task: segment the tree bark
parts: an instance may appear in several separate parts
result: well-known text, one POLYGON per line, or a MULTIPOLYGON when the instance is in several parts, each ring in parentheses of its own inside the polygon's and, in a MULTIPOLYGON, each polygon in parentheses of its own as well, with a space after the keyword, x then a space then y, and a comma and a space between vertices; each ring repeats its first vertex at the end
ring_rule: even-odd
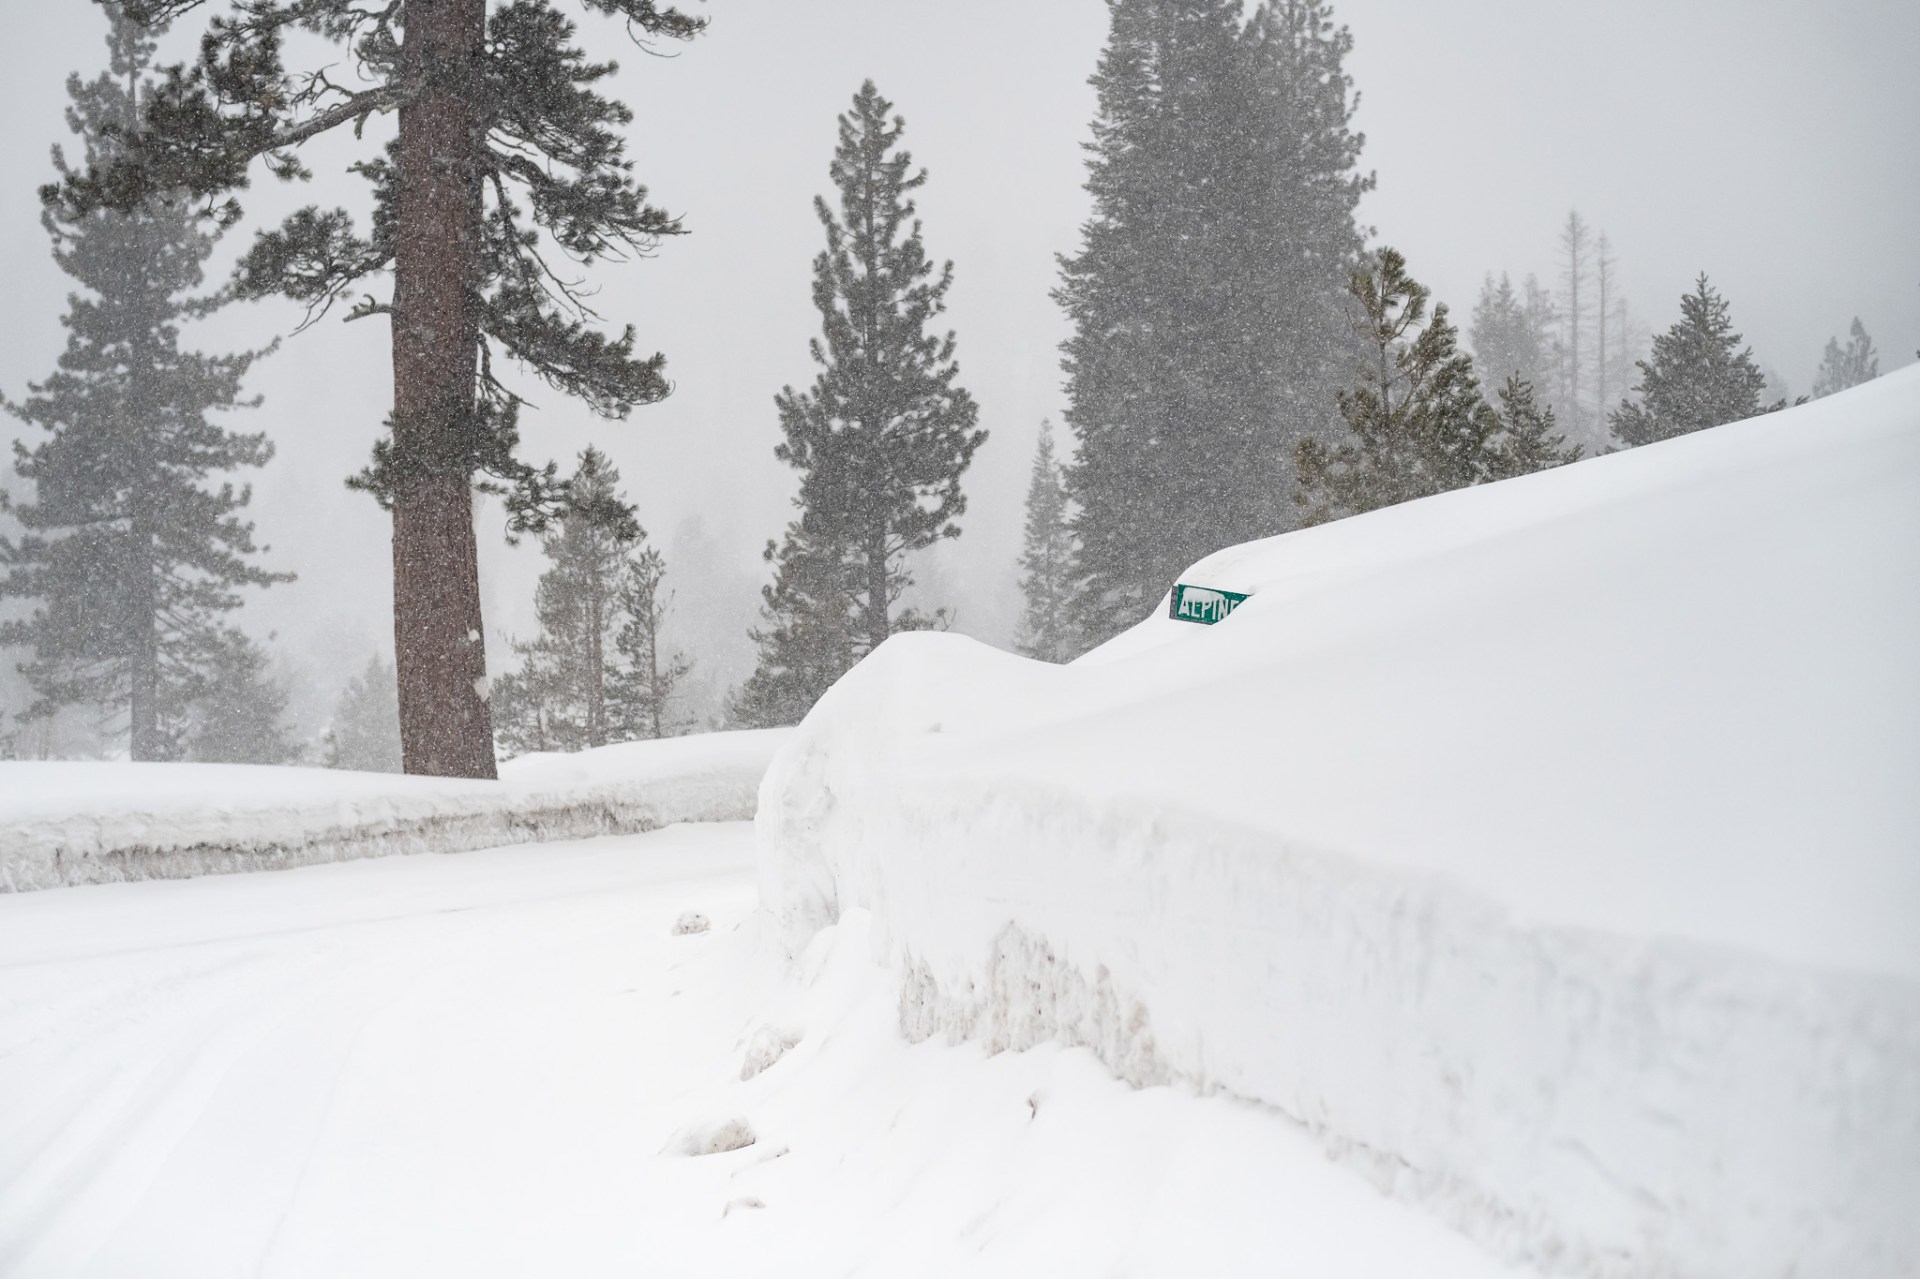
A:
POLYGON ((402 56, 405 71, 422 77, 427 88, 400 112, 393 338, 393 474, 395 637, 404 767, 407 773, 486 778, 497 776, 486 688, 468 437, 473 425, 477 368, 481 123, 471 88, 485 32, 485 0, 408 0, 402 56))
POLYGON ((129 494, 129 550, 133 575, 130 605, 132 643, 129 658, 129 758, 135 762, 158 761, 169 757, 159 721, 160 682, 159 655, 160 598, 154 504, 157 409, 145 374, 154 366, 149 334, 139 334, 134 340, 127 411, 135 440, 135 481, 129 494))
POLYGON ((136 553, 134 596, 131 610, 134 632, 129 664, 129 757, 135 761, 154 761, 168 758, 159 723, 158 603, 152 554, 153 538, 144 518, 136 517, 131 535, 136 553))

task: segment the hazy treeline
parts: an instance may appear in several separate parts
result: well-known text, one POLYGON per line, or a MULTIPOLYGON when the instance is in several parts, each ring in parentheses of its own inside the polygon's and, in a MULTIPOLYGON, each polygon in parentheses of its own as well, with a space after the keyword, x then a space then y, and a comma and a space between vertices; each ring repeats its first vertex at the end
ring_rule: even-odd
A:
MULTIPOLYGON (((154 32, 200 7, 188 0, 110 3, 107 69, 70 85, 77 150, 41 192, 56 262, 75 281, 58 368, 3 404, 27 429, 0 497, 1 754, 286 762, 491 776, 496 753, 567 750, 715 727, 793 723, 845 672, 895 632, 949 625, 920 557, 965 529, 967 471, 987 437, 943 314, 959 266, 935 257, 915 196, 934 176, 907 148, 906 119, 870 80, 857 88, 830 141, 823 119, 811 385, 779 389, 768 408, 797 487, 784 533, 765 547, 753 670, 741 680, 674 637, 732 622, 747 588, 706 571, 724 559, 696 527, 675 536, 703 589, 678 599, 678 574, 596 447, 561 466, 523 458, 514 367, 613 420, 669 394, 664 356, 639 352, 631 326, 604 331, 559 255, 581 265, 692 230, 650 204, 623 152, 629 109, 600 90, 609 69, 583 57, 561 0, 529 0, 398 24, 395 11, 334 0, 254 7, 255 22, 209 27, 200 62, 156 68, 154 32), (228 427, 259 351, 207 354, 183 346, 181 326, 239 300, 273 296, 395 323, 395 411, 367 469, 349 481, 394 514, 396 646, 367 656, 321 726, 291 727, 292 676, 240 621, 247 592, 286 581, 295 569, 253 542, 244 476, 273 457, 270 404, 249 434, 228 427), (376 197, 370 225, 316 205, 259 231, 225 284, 203 278, 254 162, 296 179, 304 139, 399 108, 399 137, 354 159, 376 197), (474 549, 473 492, 502 496, 512 536, 535 539, 544 558, 532 634, 512 637, 506 670, 486 672, 474 549), (362 88, 284 62, 280 36, 299 25, 352 52, 362 88), (433 185, 425 157, 444 128, 467 140, 441 160, 466 182, 433 185), (469 78, 428 73, 480 47, 469 78)), ((1061 430, 1043 423, 1027 492, 1019 650, 1063 662, 1144 618, 1188 564, 1223 546, 1746 418, 1786 402, 1703 274, 1659 331, 1636 318, 1621 287, 1617 245, 1571 211, 1546 278, 1491 263, 1464 323, 1356 219, 1374 176, 1362 170, 1349 32, 1319 0, 1111 0, 1085 172, 1092 213, 1061 257, 1053 295, 1067 317, 1061 430)), ((1825 349, 1810 393, 1828 395, 1878 375, 1878 354, 1859 320, 1825 349)), ((648 0, 589 0, 651 39, 693 40, 705 22, 648 0)))

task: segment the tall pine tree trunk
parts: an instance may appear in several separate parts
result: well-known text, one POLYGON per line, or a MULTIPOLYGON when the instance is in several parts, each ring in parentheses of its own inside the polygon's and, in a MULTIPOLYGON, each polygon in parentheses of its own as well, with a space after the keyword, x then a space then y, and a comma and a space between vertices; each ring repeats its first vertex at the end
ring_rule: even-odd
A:
POLYGON ((1561 237, 1566 260, 1569 344, 1567 372, 1566 417, 1577 433, 1583 429, 1584 409, 1580 396, 1582 363, 1581 356, 1581 333, 1584 308, 1581 303, 1581 287, 1587 275, 1587 252, 1589 245, 1589 228, 1575 210, 1570 212, 1561 237))
POLYGON ((658 660, 658 616, 654 610, 653 597, 650 592, 645 602, 646 614, 641 620, 647 628, 647 668, 648 708, 652 739, 662 738, 662 713, 664 697, 661 684, 658 660))
POLYGON ((152 562, 153 537, 146 518, 136 515, 131 532, 135 572, 130 612, 133 632, 129 666, 129 755, 133 761, 153 761, 167 758, 159 721, 159 670, 156 566, 152 562))
POLYGON ((607 745, 605 693, 604 610, 597 564, 589 584, 588 647, 587 728, 589 748, 607 745))
POLYGON ((470 86, 485 35, 485 0, 408 0, 402 59, 406 74, 424 78, 426 91, 400 111, 393 342, 395 397, 393 424, 395 636, 404 766, 407 773, 484 778, 496 777, 490 710, 483 694, 485 669, 468 442, 475 408, 478 328, 476 281, 480 249, 480 178, 477 160, 483 141, 470 86))
POLYGON ((154 353, 145 335, 134 341, 126 413, 133 417, 135 476, 129 496, 129 552, 133 572, 129 617, 132 644, 129 656, 129 755, 133 761, 157 761, 167 757, 159 720, 160 667, 159 658, 159 566, 156 553, 155 471, 157 467, 153 416, 158 409, 145 373, 153 367, 154 353))

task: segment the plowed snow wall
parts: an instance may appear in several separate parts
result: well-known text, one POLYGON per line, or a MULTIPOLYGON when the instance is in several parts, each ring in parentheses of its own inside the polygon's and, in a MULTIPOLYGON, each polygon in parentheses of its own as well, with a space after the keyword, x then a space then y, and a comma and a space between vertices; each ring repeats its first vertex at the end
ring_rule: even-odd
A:
POLYGON ((1055 1040, 1090 1048, 1127 1081, 1227 1091, 1283 1110, 1390 1193, 1425 1204, 1500 1254, 1556 1272, 1600 1276, 1905 1275, 1915 1273, 1916 1134, 1920 1134, 1920 997, 1911 983, 1811 970, 1685 942, 1522 925, 1490 903, 1439 879, 1385 870, 1162 806, 1085 802, 1057 791, 844 767, 826 747, 824 724, 775 761, 761 796, 762 893, 797 942, 850 906, 872 909, 878 959, 899 973, 903 1034, 983 1041, 994 1052, 1055 1040))
MULTIPOLYGON (((9 814, 0 804, 0 891, 24 891, 74 885, 251 871, 391 855, 459 852, 498 846, 643 832, 678 822, 747 821, 754 814, 757 789, 778 734, 724 734, 711 741, 675 739, 534 760, 499 783, 331 775, 314 770, 213 768, 185 765, 0 765, 0 780, 24 785, 46 774, 65 784, 79 778, 93 784, 61 802, 9 814), (173 770, 182 793, 128 797, 129 768, 173 770)), ((152 773, 135 776, 151 792, 152 773)))

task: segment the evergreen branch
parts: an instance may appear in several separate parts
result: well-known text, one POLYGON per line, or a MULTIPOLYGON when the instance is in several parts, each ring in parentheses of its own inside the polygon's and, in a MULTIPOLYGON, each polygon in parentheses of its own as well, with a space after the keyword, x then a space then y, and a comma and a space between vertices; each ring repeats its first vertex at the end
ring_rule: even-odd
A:
POLYGON ((620 337, 611 339, 580 322, 564 320, 542 304, 544 295, 522 283, 508 283, 485 301, 482 316, 482 330, 556 389, 587 402, 594 411, 604 417, 624 417, 635 406, 657 402, 672 390, 664 375, 664 356, 635 358, 636 334, 628 325, 620 337))
MULTIPOLYGON (((286 96, 275 48, 261 58, 262 66, 233 66, 213 72, 210 50, 191 74, 175 65, 147 102, 140 127, 133 132, 109 123, 102 132, 118 145, 115 157, 40 188, 41 201, 69 222, 103 207, 123 214, 179 191, 206 200, 246 185, 246 169, 254 159, 267 155, 269 169, 284 180, 310 176, 287 152, 339 125, 404 106, 419 92, 418 82, 392 82, 353 95, 346 101, 297 123, 280 124, 275 106, 286 96), (246 107, 240 116, 225 114, 220 107, 237 99, 246 107)), ((238 208, 229 201, 221 217, 225 223, 237 218, 238 208)))
MULTIPOLYGON (((260 234, 236 267, 232 287, 236 296, 251 299, 280 294, 305 304, 306 314, 297 331, 315 324, 349 286, 392 263, 391 249, 356 236, 345 210, 323 212, 312 205, 290 216, 278 229, 260 234)), ((356 307, 349 320, 367 313, 356 307)))
MULTIPOLYGON (((691 39, 707 27, 708 19, 694 18, 673 7, 662 8, 653 0, 581 0, 585 7, 605 14, 624 18, 630 31, 638 30, 648 35, 681 40, 691 39)), ((641 47, 649 48, 643 41, 641 47)))

